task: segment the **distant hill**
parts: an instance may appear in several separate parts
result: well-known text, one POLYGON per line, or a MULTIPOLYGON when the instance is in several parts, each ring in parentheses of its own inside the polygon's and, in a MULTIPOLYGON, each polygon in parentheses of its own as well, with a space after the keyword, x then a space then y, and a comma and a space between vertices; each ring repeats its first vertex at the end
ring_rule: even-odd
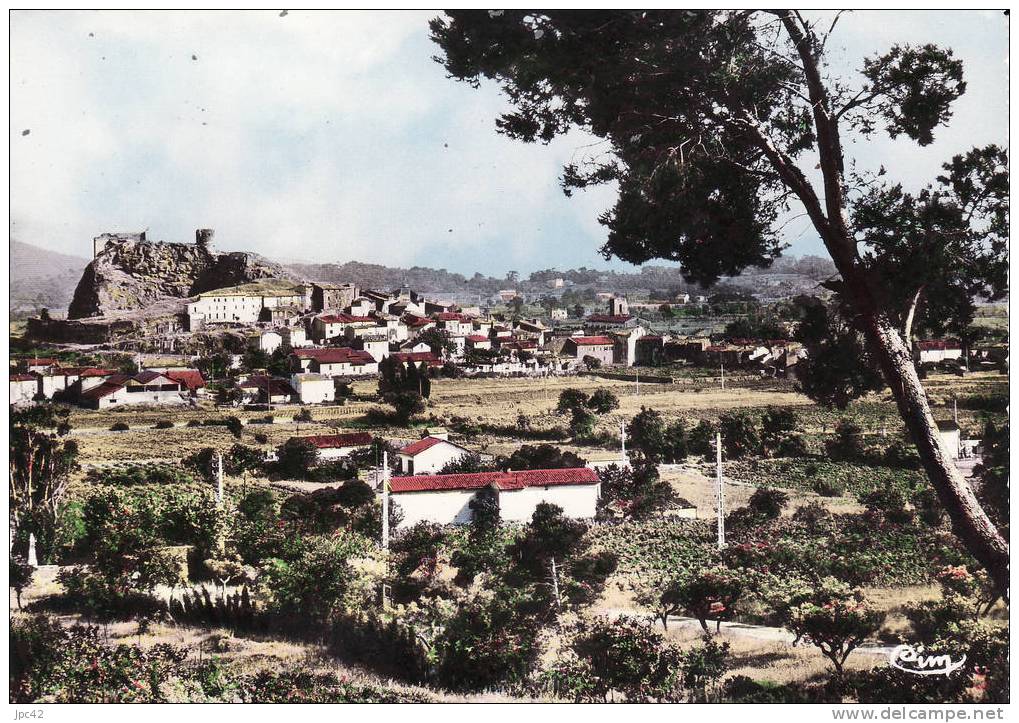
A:
POLYGON ((37 246, 11 239, 10 244, 10 304, 12 317, 23 317, 36 314, 43 308, 49 309, 57 315, 63 315, 72 299, 75 288, 90 259, 55 252, 37 246))

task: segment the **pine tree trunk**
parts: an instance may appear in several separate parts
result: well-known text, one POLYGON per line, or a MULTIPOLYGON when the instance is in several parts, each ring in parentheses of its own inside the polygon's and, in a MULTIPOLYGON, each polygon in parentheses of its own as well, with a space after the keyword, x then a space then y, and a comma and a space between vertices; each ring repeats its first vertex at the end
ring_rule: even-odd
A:
POLYGON ((901 416, 914 441, 924 468, 953 525, 954 532, 963 542, 967 549, 989 572, 999 592, 1007 599, 1009 584, 1009 546, 983 510, 968 482, 962 475, 941 442, 938 428, 907 346, 887 317, 872 310, 862 313, 867 340, 893 393, 901 416))

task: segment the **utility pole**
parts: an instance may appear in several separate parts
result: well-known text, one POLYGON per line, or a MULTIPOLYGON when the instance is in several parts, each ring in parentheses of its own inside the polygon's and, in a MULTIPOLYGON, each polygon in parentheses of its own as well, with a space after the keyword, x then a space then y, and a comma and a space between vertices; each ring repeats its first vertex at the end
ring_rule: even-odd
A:
POLYGON ((389 475, 388 464, 388 451, 383 451, 383 467, 381 471, 382 487, 382 546, 383 550, 388 552, 389 546, 389 498, 388 479, 389 475))
POLYGON ((722 465, 722 451, 721 434, 717 431, 715 436, 716 458, 716 497, 718 549, 724 549, 725 543, 724 491, 722 465))
POLYGON ((561 609, 561 601, 558 580, 557 568, 554 556, 551 561, 551 571, 553 590, 557 609, 561 609))
POLYGON ((956 425, 958 425, 958 414, 957 401, 957 397, 953 397, 953 419, 956 425))
POLYGON ((217 480, 216 503, 219 508, 223 505, 224 492, 223 473, 223 460, 222 453, 217 453, 217 480))
POLYGON ((635 369, 636 387, 636 394, 639 398, 640 395, 639 378, 639 369, 635 369))
POLYGON ((724 366, 723 362, 720 366, 720 372, 721 390, 724 391, 725 387, 724 366))
POLYGON ((629 462, 626 450, 626 436, 625 423, 621 420, 620 423, 621 456, 624 466, 629 466, 629 462))

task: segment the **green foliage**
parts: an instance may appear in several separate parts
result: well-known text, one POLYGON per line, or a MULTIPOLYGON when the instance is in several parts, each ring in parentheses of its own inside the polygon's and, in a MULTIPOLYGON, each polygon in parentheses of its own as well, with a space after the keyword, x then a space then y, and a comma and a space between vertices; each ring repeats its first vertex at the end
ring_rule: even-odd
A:
POLYGON ((508 457, 500 458, 497 462, 497 466, 501 469, 521 470, 542 469, 576 468, 586 466, 586 461, 582 458, 570 451, 564 451, 552 445, 545 444, 537 445, 522 445, 508 457))
POLYGON ((837 676, 842 676, 845 661, 851 652, 879 629, 884 619, 884 614, 867 606, 859 592, 851 590, 848 585, 833 578, 824 578, 816 589, 803 600, 789 606, 784 613, 784 625, 799 638, 805 639, 815 646, 831 661, 837 676))
POLYGON ((9 587, 15 591, 17 604, 19 609, 21 608, 21 599, 23 591, 31 582, 34 572, 34 568, 21 558, 11 555, 9 558, 9 587))
POLYGON ((619 408, 619 399, 614 393, 607 389, 597 389, 590 397, 585 404, 597 414, 605 414, 619 408))
POLYGON ((385 394, 384 398, 387 403, 393 406, 395 417, 397 422, 403 425, 407 425, 413 415, 421 413, 425 411, 425 406, 424 397, 416 391, 402 391, 398 392, 390 392, 385 394))
POLYGON ((640 459, 635 459, 633 465, 628 467, 620 467, 614 464, 602 468, 597 472, 601 483, 601 495, 598 501, 599 510, 611 515, 618 514, 625 518, 642 519, 664 508, 674 501, 676 497, 671 485, 661 480, 656 465, 646 463, 640 459))
MULTIPOLYGON (((766 456, 779 451, 789 451, 788 441, 792 439, 792 433, 799 427, 799 418, 795 411, 789 407, 769 406, 762 415, 761 422, 761 435, 762 451, 766 456)), ((801 456, 794 454, 785 454, 782 456, 801 456)))
POLYGON ((748 500, 748 507, 757 515, 766 520, 778 518, 789 500, 789 495, 783 491, 776 488, 758 487, 748 500))
POLYGON ((754 419, 750 414, 743 412, 731 412, 720 416, 720 427, 724 452, 727 459, 739 459, 754 454, 759 451, 761 444, 760 435, 754 419))
POLYGON ((1007 536, 1010 526, 1009 463, 1009 425, 1007 421, 999 427, 988 422, 983 435, 984 456, 981 463, 974 471, 981 483, 978 488, 978 496, 983 507, 997 527, 1007 536))
POLYGON ((118 421, 111 425, 109 429, 111 431, 119 432, 120 431, 128 431, 130 428, 126 422, 118 421))
POLYGON ((818 298, 804 298, 803 318, 796 330, 796 340, 804 344, 809 355, 797 363, 798 374, 797 389, 821 404, 839 409, 846 409, 851 401, 871 392, 884 388, 885 383, 869 354, 861 333, 846 319, 846 313, 834 305, 828 306, 818 298))
POLYGON ((721 699, 720 682, 729 667, 729 643, 720 643, 709 635, 705 635, 700 646, 684 651, 681 655, 684 685, 690 692, 690 702, 717 702, 721 699))
POLYGON ((613 620, 603 617, 578 622, 570 647, 570 655, 561 657, 544 677, 547 684, 559 695, 580 702, 608 701, 618 693, 629 703, 679 701, 682 693, 682 653, 656 630, 649 620, 627 616, 621 616, 613 620))
POLYGON ((472 452, 467 452, 449 461, 439 470, 438 474, 447 474, 474 473, 488 471, 493 471, 495 468, 493 463, 483 461, 480 454, 472 452))
POLYGON ((307 538, 299 555, 289 561, 273 557, 265 562, 258 582, 267 598, 269 610, 280 614, 298 616, 321 622, 327 621, 337 611, 356 609, 367 602, 368 593, 362 588, 363 578, 352 566, 353 559, 368 555, 371 545, 368 539, 358 534, 341 532, 329 538, 307 538))
POLYGON ((318 463, 318 450, 309 440, 295 437, 287 440, 277 451, 277 465, 281 474, 293 478, 303 478, 318 463))
POLYGON ((590 397, 583 391, 573 388, 568 388, 561 391, 559 397, 557 407, 557 411, 562 414, 572 413, 576 408, 587 406, 590 397))
POLYGON ((835 427, 835 438, 826 441, 825 445, 828 456, 831 460, 852 462, 861 460, 865 457, 866 449, 863 439, 863 429, 856 423, 848 419, 842 419, 835 427))
POLYGON ((746 581, 738 571, 720 566, 716 566, 693 571, 688 571, 676 578, 662 591, 659 603, 658 616, 666 626, 668 617, 683 612, 697 619, 706 633, 709 629, 706 623, 710 620, 716 622, 716 632, 723 621, 730 620, 735 614, 737 604, 746 591, 746 581))

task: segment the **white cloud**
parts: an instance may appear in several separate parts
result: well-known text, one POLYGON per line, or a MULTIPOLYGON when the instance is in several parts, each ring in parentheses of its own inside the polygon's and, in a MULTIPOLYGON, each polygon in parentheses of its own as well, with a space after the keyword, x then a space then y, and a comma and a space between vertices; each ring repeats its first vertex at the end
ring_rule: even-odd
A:
MULTIPOLYGON (((591 139, 577 132, 548 146, 520 144, 495 134, 494 119, 506 103, 490 83, 477 90, 446 79, 427 36, 428 12, 290 13, 281 19, 276 12, 18 12, 11 17, 11 153, 13 234, 20 239, 70 253, 88 254, 91 237, 102 231, 150 227, 156 237, 185 240, 200 226, 216 227, 219 246, 290 258, 432 265, 466 272, 602 264, 596 252, 606 236, 596 217, 613 202, 612 188, 597 188, 565 199, 557 184, 562 164, 591 139)), ((922 154, 902 141, 877 140, 854 147, 864 161, 883 161, 897 178, 927 179, 942 160, 972 144, 1006 139, 1006 39, 995 17, 852 13, 839 22, 837 69, 854 69, 862 58, 896 41, 929 39, 955 46, 967 64, 970 91, 959 104, 953 124, 922 154)), ((797 240, 799 251, 811 249, 809 232, 797 240)))

